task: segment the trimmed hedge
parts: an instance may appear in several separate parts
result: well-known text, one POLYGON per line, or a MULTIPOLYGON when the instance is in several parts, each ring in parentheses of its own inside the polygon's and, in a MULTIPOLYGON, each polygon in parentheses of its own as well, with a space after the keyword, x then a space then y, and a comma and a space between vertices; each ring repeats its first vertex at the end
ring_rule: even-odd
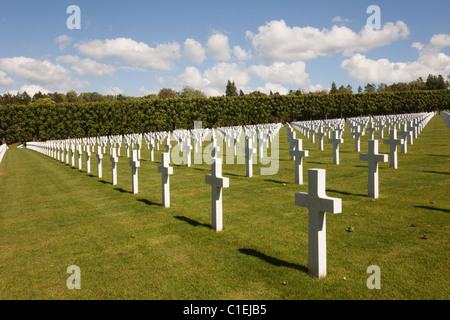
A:
POLYGON ((35 102, 28 105, 14 105, 0 106, 0 138, 2 143, 7 143, 74 138, 160 131, 171 131, 178 128, 192 129, 195 120, 201 120, 204 127, 212 127, 296 121, 376 115, 426 112, 450 109, 450 90, 434 90, 429 91, 386 92, 351 94, 307 94, 299 96, 282 96, 284 95, 194 98, 154 99, 135 98, 114 102, 98 102, 82 104, 70 103, 35 102))

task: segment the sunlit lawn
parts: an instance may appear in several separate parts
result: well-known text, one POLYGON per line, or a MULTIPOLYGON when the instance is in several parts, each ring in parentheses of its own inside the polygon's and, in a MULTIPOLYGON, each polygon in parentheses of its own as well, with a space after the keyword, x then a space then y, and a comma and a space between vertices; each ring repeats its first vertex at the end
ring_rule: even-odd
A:
MULTIPOLYGON (((388 163, 380 164, 380 198, 374 201, 367 197, 367 162, 360 161, 348 129, 344 133, 339 165, 332 165, 332 148, 325 138, 325 151, 297 132, 310 156, 304 160, 304 185, 294 185, 294 163, 289 157, 286 131, 284 127, 279 130, 280 153, 279 169, 276 175, 260 175, 261 164, 254 165, 254 178, 245 177, 245 164, 223 164, 223 174, 230 179, 230 187, 223 190, 224 229, 219 233, 211 229, 211 187, 205 183, 205 175, 211 173, 209 164, 174 165, 174 174, 170 177, 171 208, 162 208, 161 201, 160 151, 155 151, 155 162, 149 161, 149 152, 144 145, 139 173, 139 194, 131 194, 131 169, 123 146, 118 165, 118 185, 112 186, 109 155, 104 155, 103 178, 98 179, 95 153, 91 161, 91 174, 86 173, 84 159, 82 170, 33 151, 10 146, 0 166, 0 299, 448 299, 450 184, 450 131, 440 116, 436 114, 405 154, 399 154, 399 169, 390 168, 388 163), (326 168, 327 195, 341 198, 343 202, 342 214, 327 214, 327 229, 328 275, 321 279, 312 278, 307 271, 308 214, 306 209, 294 206, 295 192, 308 192, 307 172, 309 168, 326 168), (81 290, 68 290, 66 268, 75 264, 81 268, 81 290), (378 265, 381 271, 381 290, 369 290, 366 285, 369 265, 378 265), (345 231, 353 226, 354 232, 345 231)), ((367 152, 367 135, 361 141, 361 152, 367 152)), ((380 142, 380 153, 389 153, 389 147, 380 142)))

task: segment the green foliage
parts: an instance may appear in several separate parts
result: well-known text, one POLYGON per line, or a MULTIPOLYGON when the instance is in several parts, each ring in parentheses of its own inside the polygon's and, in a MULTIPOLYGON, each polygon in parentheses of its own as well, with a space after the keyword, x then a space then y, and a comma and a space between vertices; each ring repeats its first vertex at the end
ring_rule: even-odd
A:
POLYGON ((266 123, 300 121, 304 120, 376 115, 425 112, 450 109, 450 90, 385 91, 353 94, 338 91, 334 94, 307 94, 275 95, 251 94, 242 96, 205 98, 200 95, 192 97, 163 99, 147 98, 128 98, 123 100, 99 101, 82 103, 78 102, 69 102, 57 103, 48 98, 42 98, 26 105, 0 105, 0 139, 8 144, 36 140, 48 140, 148 132, 153 131, 166 131, 183 128, 192 130, 194 121, 202 121, 205 127, 229 126, 266 123))

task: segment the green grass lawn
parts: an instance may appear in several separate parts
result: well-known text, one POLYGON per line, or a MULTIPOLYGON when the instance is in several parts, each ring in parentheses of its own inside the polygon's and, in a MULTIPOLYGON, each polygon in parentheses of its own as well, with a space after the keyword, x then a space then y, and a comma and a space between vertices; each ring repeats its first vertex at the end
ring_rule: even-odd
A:
MULTIPOLYGON (((171 193, 171 208, 161 207, 161 176, 156 168, 160 163, 160 151, 155 152, 155 162, 150 162, 147 147, 143 148, 139 179, 139 194, 131 194, 131 170, 123 147, 118 165, 118 185, 112 186, 109 154, 104 157, 102 179, 98 179, 95 153, 92 157, 91 174, 85 173, 85 161, 81 170, 31 150, 10 146, 0 166, 0 299, 280 299, 289 300, 318 299, 450 299, 449 286, 450 132, 440 116, 435 115, 404 155, 399 153, 399 169, 390 168, 388 163, 380 164, 380 198, 374 201, 367 197, 367 162, 360 161, 348 129, 344 133, 344 142, 340 147, 340 165, 333 165, 331 144, 325 140, 323 152, 297 131, 297 138, 303 138, 303 148, 311 152, 304 162, 304 185, 294 185, 294 162, 289 158, 286 131, 284 127, 280 129, 280 158, 278 174, 269 176, 260 175, 261 164, 254 165, 254 177, 246 178, 244 164, 223 164, 223 174, 230 179, 230 187, 223 190, 223 231, 217 233, 211 229, 211 187, 205 183, 205 175, 211 172, 208 164, 174 165, 174 174, 170 177, 171 193), (327 276, 318 280, 307 274, 308 214, 306 209, 294 206, 295 192, 308 192, 307 168, 326 168, 327 196, 342 198, 342 214, 327 214, 327 276), (66 268, 75 264, 81 268, 81 290, 68 290, 66 268), (368 289, 366 285, 369 265, 377 265, 381 271, 381 289, 368 289), (353 226, 354 232, 345 231, 353 226)), ((367 153, 367 134, 361 140, 361 153, 367 153)), ((380 153, 389 153, 389 146, 380 142, 380 153)))

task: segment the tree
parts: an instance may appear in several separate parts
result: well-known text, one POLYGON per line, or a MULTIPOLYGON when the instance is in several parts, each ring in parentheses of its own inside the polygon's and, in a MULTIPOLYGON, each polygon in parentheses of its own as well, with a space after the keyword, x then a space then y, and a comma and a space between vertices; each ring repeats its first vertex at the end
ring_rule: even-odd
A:
POLYGON ((234 81, 232 83, 229 79, 226 86, 226 91, 225 93, 227 97, 238 96, 237 88, 236 87, 234 81))
POLYGON ((177 93, 172 89, 168 88, 164 88, 159 91, 158 96, 160 99, 175 98, 177 97, 177 93))
POLYGON ((77 100, 78 95, 76 91, 72 90, 70 90, 66 92, 66 98, 68 102, 76 102, 77 100))
POLYGON ((357 91, 358 93, 362 93, 363 91, 362 87, 359 85, 357 91))
POLYGON ((331 87, 330 94, 334 94, 338 92, 337 87, 334 81, 333 80, 331 87))
POLYGON ((32 99, 33 102, 37 101, 37 100, 46 98, 47 96, 40 91, 36 93, 35 93, 32 99))
POLYGON ((377 85, 368 83, 364 88, 364 91, 368 93, 373 92, 377 91, 376 90, 376 86, 377 85))
POLYGON ((201 91, 197 89, 192 88, 188 86, 185 86, 178 94, 178 96, 184 98, 188 97, 201 98, 206 98, 206 95, 201 91))

